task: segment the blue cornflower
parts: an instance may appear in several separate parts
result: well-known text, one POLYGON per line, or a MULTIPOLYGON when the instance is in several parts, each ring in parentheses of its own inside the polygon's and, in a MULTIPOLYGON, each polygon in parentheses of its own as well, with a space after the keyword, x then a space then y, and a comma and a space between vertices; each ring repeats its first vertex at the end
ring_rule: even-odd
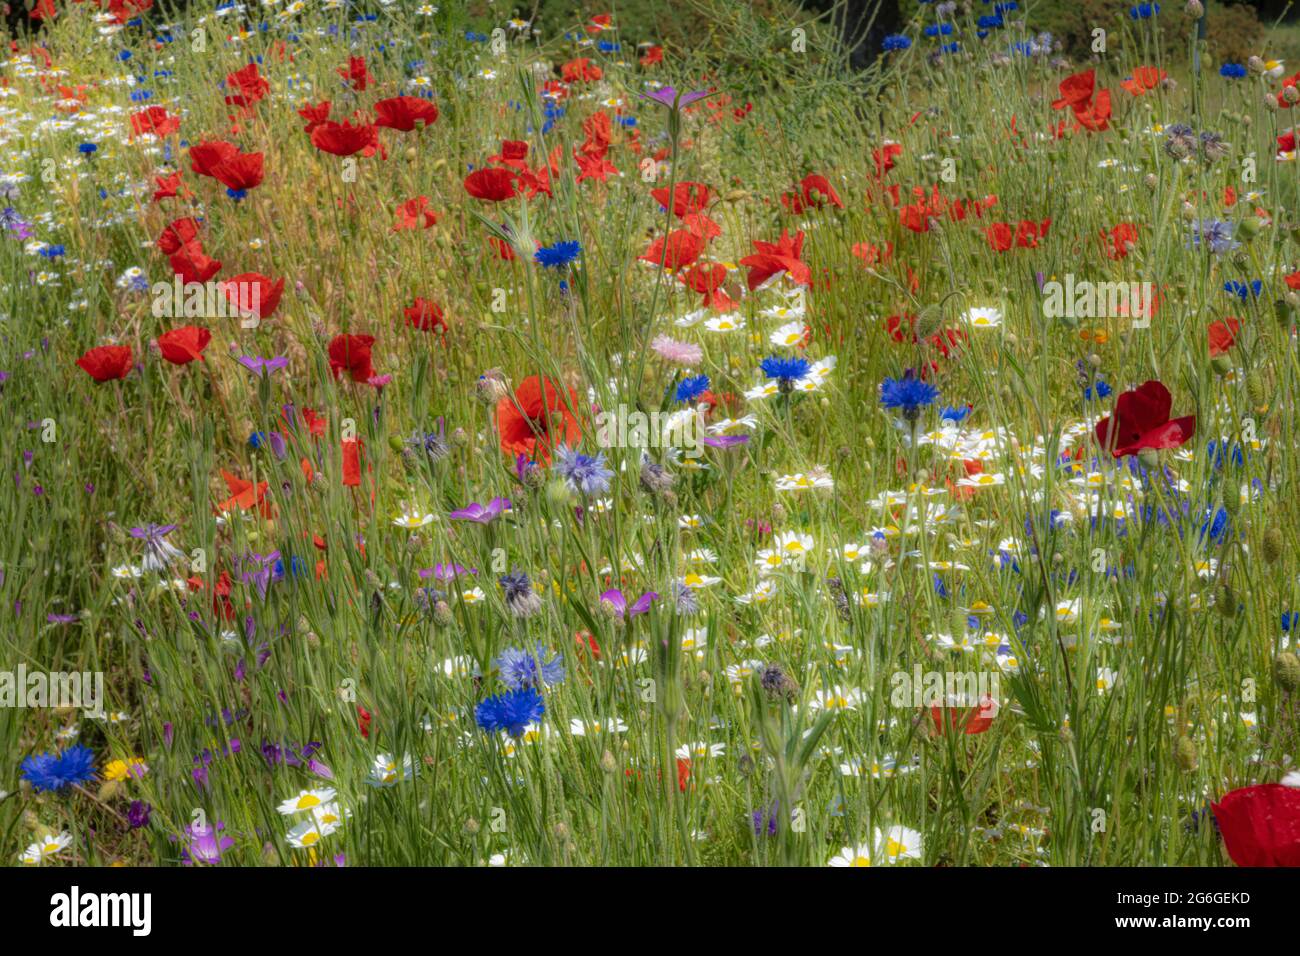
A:
POLYGON ((679 382, 676 389, 675 398, 677 402, 691 402, 710 389, 710 380, 706 374, 693 377, 688 377, 679 382))
POLYGON ((883 407, 899 409, 907 421, 915 421, 922 407, 929 406, 938 398, 939 392, 936 387, 916 377, 914 372, 909 368, 901 379, 886 378, 880 385, 880 400, 883 407))
POLYGON ((530 687, 539 689, 543 686, 552 686, 562 682, 565 677, 564 662, 558 654, 546 661, 546 646, 538 643, 534 654, 519 648, 508 648, 494 661, 503 683, 513 690, 530 687))
POLYGON ((1219 73, 1222 77, 1233 79, 1239 79, 1247 76, 1247 70, 1245 66, 1235 63, 1226 63, 1221 66, 1219 73))
POLYGON ((1283 612, 1281 615, 1281 626, 1283 631, 1287 633, 1291 631, 1292 626, 1300 620, 1300 616, 1295 612, 1283 612))
POLYGON ((1230 518, 1226 510, 1218 507, 1203 523, 1200 529, 1200 535, 1203 539, 1207 534, 1211 541, 1218 542, 1228 530, 1230 525, 1230 518))
POLYGON ((806 377, 812 367, 805 358, 789 358, 777 356, 771 356, 764 359, 760 364, 761 369, 768 379, 776 379, 782 392, 790 392, 796 382, 806 377))
POLYGON ((1258 298, 1262 291, 1262 280, 1253 280, 1248 284, 1234 280, 1230 280, 1223 285, 1224 291, 1236 296, 1243 301, 1247 300, 1248 295, 1258 298))
POLYGON ((955 407, 945 407, 941 410, 940 417, 941 422, 951 422, 954 424, 959 424, 967 418, 971 412, 972 408, 968 405, 959 408, 955 407))
POLYGON ((79 152, 85 155, 90 155, 95 153, 98 148, 95 143, 87 142, 83 142, 77 146, 79 152))
POLYGON ((1211 251, 1217 255, 1222 255, 1239 247, 1240 243, 1232 239, 1234 226, 1231 222, 1209 219, 1200 219, 1192 222, 1191 226, 1192 230, 1191 246, 1198 249, 1203 240, 1211 251))
POLYGON ((80 785, 94 777, 94 755, 91 749, 82 745, 75 745, 60 753, 50 752, 26 758, 21 765, 21 777, 29 782, 36 791, 57 791, 69 786, 80 785))
POLYGON ((912 44, 912 40, 904 34, 892 34, 886 36, 882 42, 882 50, 886 51, 905 50, 909 48, 912 44))
POLYGON ((475 719, 480 728, 489 732, 498 732, 503 730, 516 739, 521 737, 527 725, 540 719, 545 712, 544 700, 538 691, 530 686, 483 699, 475 709, 475 719))
POLYGON ((65 246, 60 244, 46 246, 39 250, 39 253, 42 257, 51 259, 61 257, 65 255, 65 246))
POLYGON ((1003 18, 999 13, 995 15, 987 15, 979 17, 977 21, 977 26, 982 29, 987 30, 1002 28, 1005 24, 1003 18))
POLYGON ((1149 19, 1153 16, 1159 14, 1161 8, 1158 3, 1142 3, 1130 8, 1129 13, 1130 18, 1134 20, 1143 19, 1149 19))
POLYGON ((934 37, 951 35, 953 28, 952 24, 948 23, 937 24, 929 25, 924 28, 924 32, 927 37, 934 37))
POLYGON ((599 451, 594 457, 584 454, 565 446, 560 446, 556 451, 555 469, 561 476, 572 490, 587 495, 603 494, 609 490, 609 480, 614 474, 606 465, 604 453, 599 451))
POLYGON ((575 240, 565 240, 550 246, 543 246, 537 250, 534 257, 536 262, 545 268, 559 268, 569 265, 577 259, 581 251, 580 243, 575 240))
POLYGON ((1104 380, 1098 379, 1095 385, 1091 385, 1085 388, 1084 393, 1085 400, 1091 400, 1095 397, 1101 399, 1106 397, 1112 394, 1112 389, 1104 380))

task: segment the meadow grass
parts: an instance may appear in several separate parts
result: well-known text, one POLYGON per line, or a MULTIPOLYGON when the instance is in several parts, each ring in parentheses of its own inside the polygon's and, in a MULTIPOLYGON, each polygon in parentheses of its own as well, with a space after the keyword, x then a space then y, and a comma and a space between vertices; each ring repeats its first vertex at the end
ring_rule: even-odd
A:
POLYGON ((763 19, 737 3, 713 7, 717 30, 656 63, 598 20, 549 38, 473 17, 457 3, 281 4, 213 11, 200 2, 168 31, 154 12, 125 27, 74 6, 4 63, 0 155, 6 190, 0 451, 15 481, 0 501, 0 667, 104 674, 104 716, 48 706, 0 706, 0 846, 8 863, 299 865, 827 865, 1227 865, 1208 806, 1230 790, 1279 779, 1297 764, 1296 682, 1286 617, 1296 603, 1295 293, 1297 168, 1276 142, 1292 121, 1276 101, 1286 70, 1253 63, 1243 79, 1189 69, 1195 25, 1171 4, 1157 18, 1117 20, 1095 70, 1114 112, 1094 130, 1052 103, 1077 70, 1009 11, 1001 27, 979 28, 983 7, 952 14, 953 36, 926 37, 933 9, 867 74, 849 75, 823 24, 763 19), (192 216, 221 281, 254 272, 285 283, 276 311, 248 329, 238 316, 160 317, 151 285, 175 274, 156 242, 170 222, 192 216), (1173 417, 1196 415, 1195 434, 1177 446, 1116 458, 1093 434, 1120 394, 1153 379, 1169 387, 1173 417), (334 156, 315 145, 299 109, 328 99, 335 122, 402 94, 437 104, 437 121, 408 132, 379 128, 375 155, 334 156), (680 450, 601 437, 597 415, 620 407, 740 440, 680 450), (1149 283, 1158 307, 1079 316, 1049 314, 1050 282, 1149 283), (264 155, 265 179, 239 199, 191 166, 190 146, 220 138, 264 155), (503 429, 533 376, 554 384, 529 456, 503 450, 503 429), (918 672, 985 681, 934 708, 896 690, 918 672), (491 165, 540 192, 495 203, 471 196, 466 177, 491 165), (212 333, 201 360, 177 366, 159 354, 158 335, 187 324, 212 333), (545 708, 514 735, 488 712, 513 683, 545 708), (105 344, 131 346, 127 375, 97 383, 75 360, 105 344), (650 190, 705 183, 707 202, 676 216, 650 190), (71 776, 24 760, 88 746, 94 767, 71 776), (155 105, 181 120, 166 136, 133 135, 131 117, 155 105), (270 86, 249 105, 225 102, 250 61, 270 86), (397 207, 421 196, 437 222, 395 231, 397 207), (578 182, 576 153, 600 148, 614 172, 578 182), (424 332, 405 319, 416 296, 437 303, 444 318, 424 332), (640 96, 666 85, 709 95, 681 109, 640 96), (1155 30, 1186 36, 1187 59, 1160 63, 1155 30), (146 563, 148 525, 173 525, 163 563, 146 563), (483 523, 452 514, 498 496, 512 507, 483 523), (1168 74, 1139 96, 1120 86, 1142 65, 1168 74), (603 595, 616 588, 649 610, 624 616, 603 595), (285 367, 259 375, 237 357, 287 357, 285 367), (505 140, 528 143, 523 170, 501 160, 505 140), (180 171, 181 195, 156 200, 157 178, 180 171), (743 263, 785 232, 803 245, 743 263), (351 56, 365 58, 366 88, 339 75, 351 56), (761 363, 774 356, 797 364, 784 386, 761 363), (1212 323, 1232 340, 1211 356, 1212 323), (373 335, 370 370, 356 339, 373 335))

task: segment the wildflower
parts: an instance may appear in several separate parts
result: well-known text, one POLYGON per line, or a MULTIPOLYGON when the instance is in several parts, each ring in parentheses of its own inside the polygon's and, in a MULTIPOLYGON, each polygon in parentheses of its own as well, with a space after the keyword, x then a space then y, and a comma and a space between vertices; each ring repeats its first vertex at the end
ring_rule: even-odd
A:
POLYGON ((1229 855, 1238 866, 1300 866, 1300 789, 1282 784, 1262 784, 1237 789, 1225 794, 1211 809, 1229 855))
POLYGON ((654 338, 650 344, 653 351, 666 361, 685 366, 696 366, 701 362, 703 355, 702 349, 696 344, 677 341, 667 336, 659 335, 654 338))
POLYGON ((610 589, 600 595, 601 604, 615 616, 621 619, 628 619, 648 612, 652 604, 660 596, 655 592, 645 592, 633 603, 629 605, 621 589, 610 589))
POLYGON ((913 371, 909 369, 901 379, 886 378, 882 383, 880 389, 880 400, 883 407, 900 409, 905 420, 914 423, 919 417, 921 409, 933 403, 938 397, 938 388, 916 377, 913 371))
POLYGON ((760 362, 760 367, 767 379, 777 381, 779 389, 783 394, 787 394, 793 390, 796 383, 804 379, 810 373, 811 365, 808 360, 800 357, 789 358, 777 356, 771 356, 760 362))
POLYGON ((92 779, 95 774, 93 753, 90 748, 79 744, 66 749, 62 753, 48 752, 24 759, 20 766, 21 778, 29 782, 36 791, 58 791, 70 786, 78 786, 92 779))
POLYGON ((145 541, 145 554, 140 566, 146 571, 159 571, 185 558, 184 553, 166 541, 166 536, 175 529, 176 525, 159 525, 151 523, 143 527, 135 527, 130 530, 131 536, 145 541))
POLYGON ((608 491, 613 473, 606 465, 604 453, 599 451, 594 457, 576 451, 566 445, 562 445, 556 451, 555 469, 571 490, 589 496, 602 494, 608 491))
POLYGON ((905 35, 901 34, 892 34, 885 36, 882 42, 882 50, 886 52, 905 50, 911 47, 912 43, 911 39, 905 35))
POLYGON ((503 575, 498 581, 504 592, 504 597, 508 610, 514 615, 521 618, 530 617, 542 609, 542 600, 533 588, 529 576, 524 572, 516 570, 509 574, 503 575))
POLYGON ((522 736, 527 725, 540 719, 545 711, 545 703, 539 692, 534 687, 525 687, 483 699, 475 709, 475 720, 480 728, 488 732, 505 732, 517 740, 522 736))
POLYGON ((561 268, 570 264, 577 260, 581 252, 581 244, 575 240, 568 240, 559 242, 549 247, 545 246, 538 248, 533 258, 544 268, 561 268))
POLYGON ((678 384, 674 394, 675 400, 679 402, 693 402, 709 390, 710 381, 707 375, 683 378, 678 384))
POLYGON ((572 389, 563 390, 548 379, 531 376, 521 383, 512 396, 501 397, 496 406, 496 420, 501 451, 511 454, 524 454, 550 464, 552 443, 575 445, 581 440, 581 430, 575 411, 578 405, 576 392, 572 389))
POLYGON ((558 654, 547 660, 545 646, 539 643, 533 653, 517 648, 508 648, 499 655, 494 662, 503 683, 513 691, 528 687, 537 688, 556 685, 564 681, 565 675, 564 663, 558 654))
POLYGON ((98 383, 125 378, 132 368, 132 349, 128 346, 101 346, 89 350, 76 360, 76 365, 84 370, 98 383))

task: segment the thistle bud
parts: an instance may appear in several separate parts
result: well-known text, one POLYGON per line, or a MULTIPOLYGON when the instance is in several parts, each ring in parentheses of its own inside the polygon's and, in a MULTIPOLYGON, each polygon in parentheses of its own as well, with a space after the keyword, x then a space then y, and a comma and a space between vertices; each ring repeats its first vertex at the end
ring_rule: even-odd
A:
POLYGON ((504 374, 499 369, 493 368, 480 375, 475 387, 475 396, 477 400, 486 405, 494 405, 509 394, 509 389, 504 374))
POLYGON ((1199 20, 1204 14, 1204 8, 1201 0, 1188 0, 1184 10, 1186 16, 1194 20, 1199 20))
POLYGON ((1265 69, 1264 61, 1258 55, 1252 55, 1247 59, 1246 66, 1249 72, 1256 75, 1262 74, 1265 69))
POLYGON ((1275 564, 1281 557, 1284 543, 1281 530, 1276 526, 1272 526, 1265 531, 1261 543, 1261 552, 1266 562, 1270 565, 1275 564))
POLYGON ((453 620, 452 612, 446 601, 440 600, 435 603, 432 614, 433 620, 436 626, 445 627, 451 624, 453 620))
POLYGON ((1283 88, 1282 95, 1283 100, 1290 105, 1300 101, 1300 90, 1291 84, 1283 88))
POLYGON ((602 770, 607 773, 613 773, 617 768, 616 759, 610 751, 605 750, 600 759, 600 765, 602 770))
POLYGON ((1300 688, 1300 658, 1294 652, 1280 652, 1273 660, 1273 677, 1279 688, 1288 693, 1293 693, 1300 688))

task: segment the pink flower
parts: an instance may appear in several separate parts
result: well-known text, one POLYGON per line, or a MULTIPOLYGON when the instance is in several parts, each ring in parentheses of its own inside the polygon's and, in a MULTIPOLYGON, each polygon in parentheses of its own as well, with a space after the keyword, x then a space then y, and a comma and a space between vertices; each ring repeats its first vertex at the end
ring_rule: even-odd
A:
POLYGON ((697 366, 702 359, 702 349, 696 344, 678 341, 664 335, 659 335, 651 343, 651 348, 662 358, 667 361, 686 366, 697 366))

